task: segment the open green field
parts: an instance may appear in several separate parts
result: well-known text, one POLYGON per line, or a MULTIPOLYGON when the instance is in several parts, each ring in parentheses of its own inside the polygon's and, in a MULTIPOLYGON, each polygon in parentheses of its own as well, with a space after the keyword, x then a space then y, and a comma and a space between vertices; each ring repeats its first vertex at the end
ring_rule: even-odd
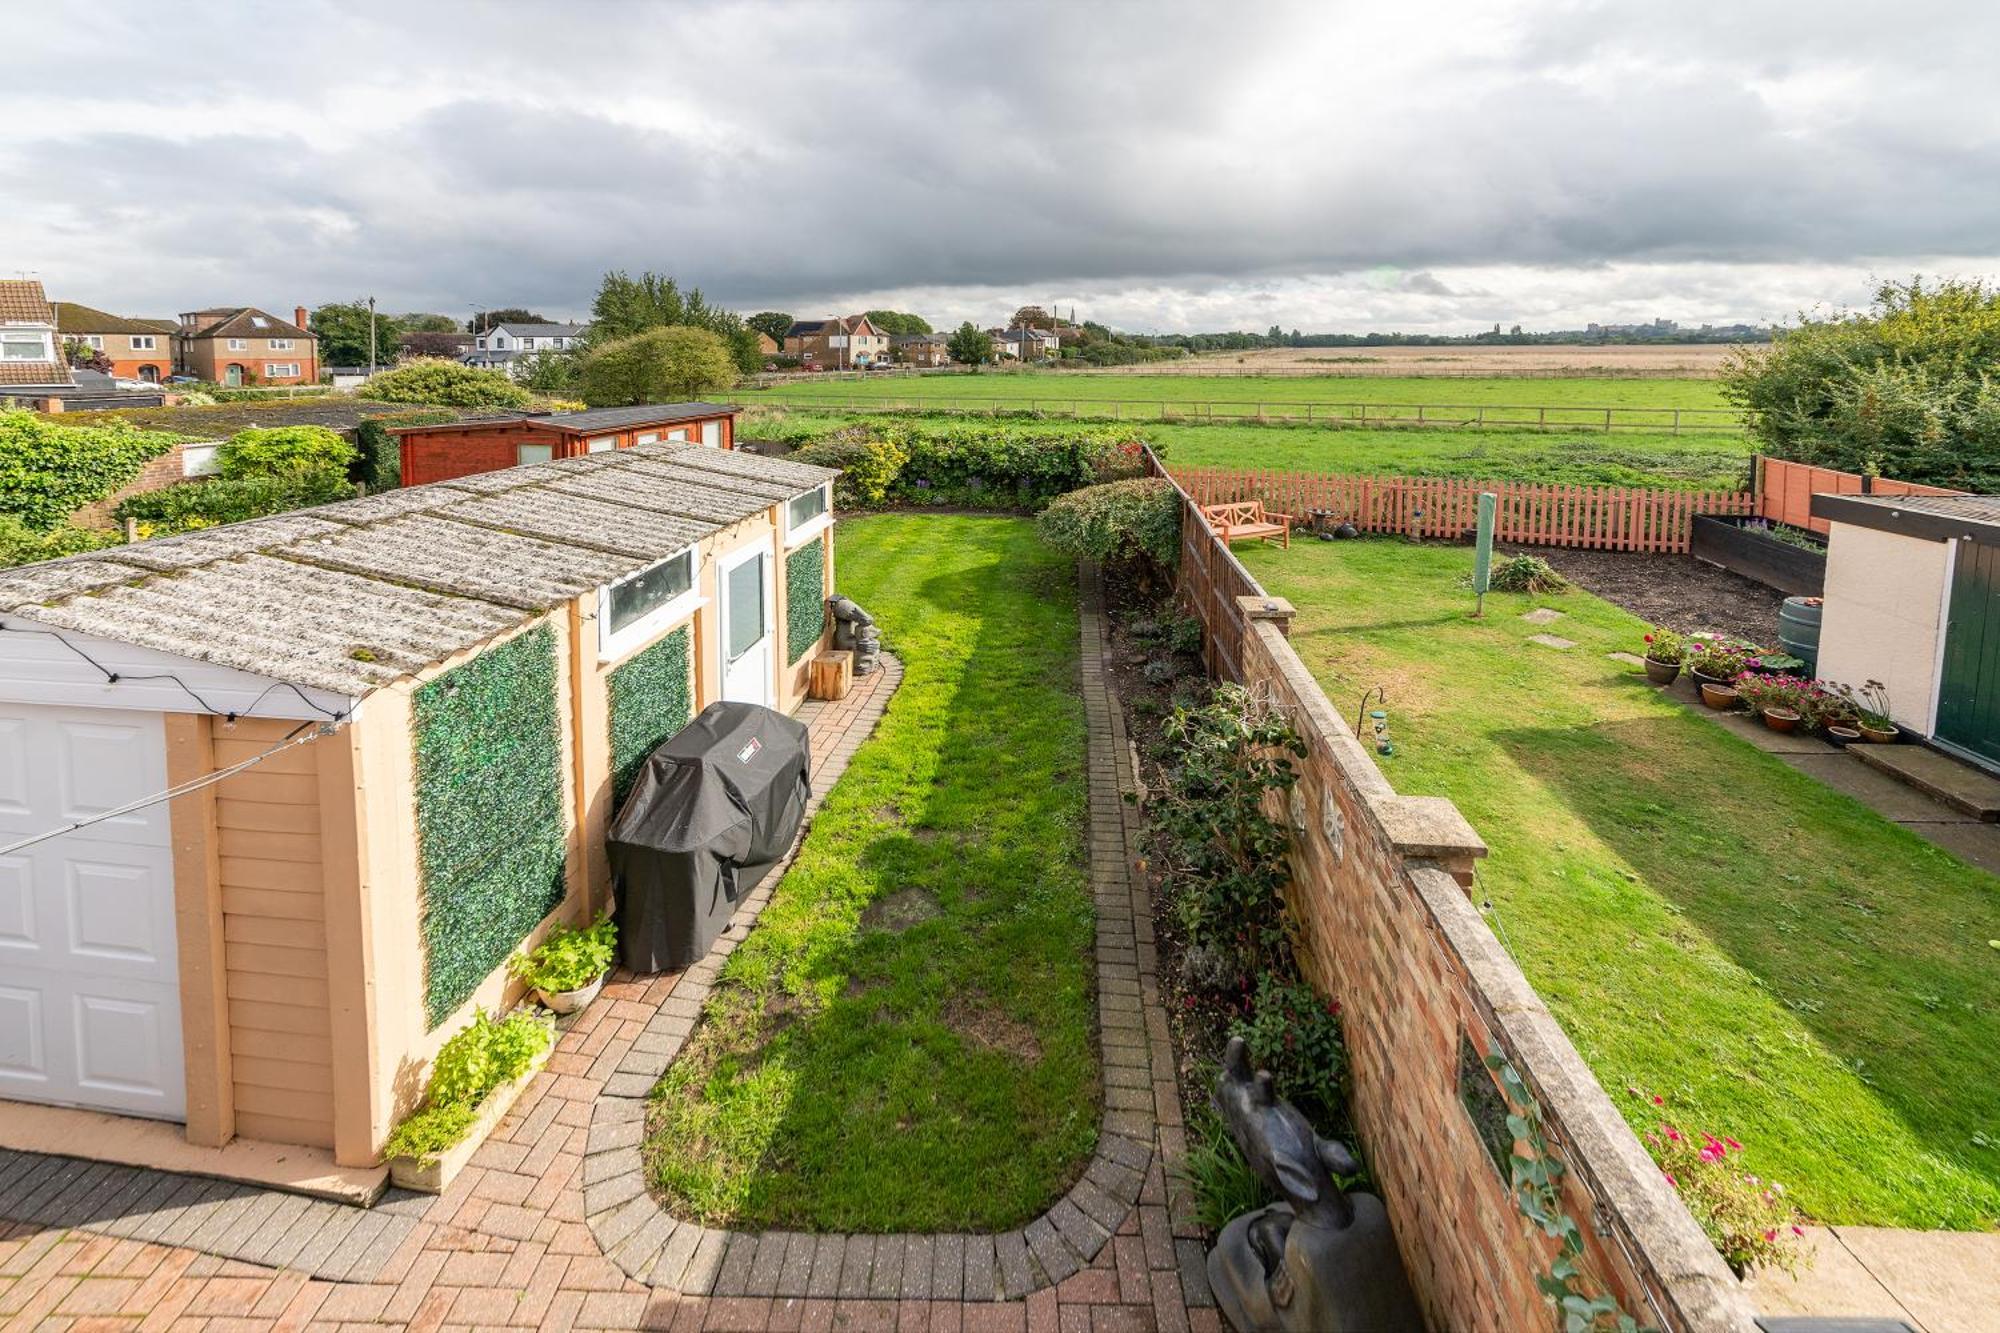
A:
POLYGON ((1023 1224, 1062 1193, 1095 1146, 1100 1115, 1092 983, 1093 911, 1084 873, 1085 729, 1077 677, 1076 566, 1041 544, 1027 520, 968 516, 874 516, 839 525, 840 587, 875 614, 907 673, 878 728, 828 795, 797 858, 749 936, 729 958, 692 1041, 656 1088, 645 1156, 654 1186, 684 1214, 714 1225, 878 1232, 995 1231, 1023 1224))
POLYGON ((1675 1124, 1743 1140, 1747 1169, 1783 1183, 1806 1213, 1829 1223, 1975 1230, 2000 1222, 2000 975, 2000 883, 1712 724, 1604 654, 1640 649, 1643 623, 1581 590, 1554 597, 1490 594, 1485 620, 1470 620, 1469 549, 1372 540, 1244 550, 1251 573, 1298 608, 1292 642, 1335 700, 1382 684, 1399 753, 1382 762, 1398 791, 1451 797, 1492 847, 1478 880, 1501 938, 1635 1129, 1650 1129, 1661 1112, 1626 1089, 1662 1095, 1675 1124), (1562 652, 1527 642, 1540 629, 1519 617, 1536 604, 1566 613, 1552 629, 1578 646, 1562 652))

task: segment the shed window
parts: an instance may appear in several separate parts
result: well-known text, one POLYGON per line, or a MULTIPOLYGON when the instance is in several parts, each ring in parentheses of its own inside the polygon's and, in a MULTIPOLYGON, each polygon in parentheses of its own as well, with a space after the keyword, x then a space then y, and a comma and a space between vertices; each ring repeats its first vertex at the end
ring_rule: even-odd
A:
POLYGON ((553 455, 553 446, 549 444, 520 444, 517 449, 517 462, 521 465, 550 462, 553 455))
POLYGON ((586 442, 586 453, 592 453, 611 451, 616 445, 616 436, 603 436, 590 439, 586 442))
POLYGON ((792 498, 786 503, 785 542, 787 549, 798 545, 818 535, 831 523, 829 486, 822 486, 792 498))
POLYGON ((695 602, 695 550, 691 546, 604 589, 599 602, 602 619, 601 646, 604 657, 611 657, 692 610, 695 602))

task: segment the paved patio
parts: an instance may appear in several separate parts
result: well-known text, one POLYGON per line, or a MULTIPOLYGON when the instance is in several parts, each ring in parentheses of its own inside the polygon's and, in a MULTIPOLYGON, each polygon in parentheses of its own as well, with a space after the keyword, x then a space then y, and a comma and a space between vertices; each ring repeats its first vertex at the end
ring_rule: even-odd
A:
MULTIPOLYGON (((564 1030, 549 1065, 447 1193, 439 1197, 393 1194, 369 1211, 220 1182, 29 1154, 0 1155, 0 1254, 0 1314, 9 1328, 284 1329, 352 1326, 565 1328, 1059 1330, 1063 1333, 1219 1330, 1193 1225, 1163 1166, 1185 1148, 1143 878, 1134 875, 1136 816, 1120 795, 1131 786, 1129 750, 1103 665, 1105 634, 1095 578, 1085 580, 1082 683, 1089 723, 1092 887, 1097 900, 1107 1107, 1103 1149, 1079 1189, 1090 1208, 1055 1209, 1023 1230, 996 1237, 728 1236, 694 1227, 670 1282, 635 1282, 661 1273, 679 1229, 643 1195, 602 1193, 601 1182, 628 1178, 639 1098, 672 1053, 661 1048, 691 1020, 721 954, 677 975, 615 978, 599 1001, 564 1030), (636 1262, 634 1237, 650 1224, 658 1241, 636 1262), (617 1235, 613 1214, 636 1219, 617 1235)), ((842 702, 801 711, 813 732, 815 789, 828 789, 884 710, 901 669, 888 662, 842 702)), ((720 949, 733 949, 770 895, 775 875, 749 897, 720 949)))

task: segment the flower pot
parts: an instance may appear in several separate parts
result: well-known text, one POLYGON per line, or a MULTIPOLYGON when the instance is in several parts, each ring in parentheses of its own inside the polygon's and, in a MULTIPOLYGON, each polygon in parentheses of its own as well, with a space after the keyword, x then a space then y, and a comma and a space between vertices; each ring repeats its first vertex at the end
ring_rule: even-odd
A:
POLYGON ((1734 687, 1724 684, 1705 681, 1701 684, 1701 696, 1703 703, 1711 709, 1722 710, 1733 708, 1738 700, 1738 693, 1734 687))
POLYGON ((1900 735, 1900 729, 1892 725, 1884 728, 1876 728, 1864 723, 1859 728, 1862 737, 1870 743, 1885 744, 1895 742, 1900 735))
POLYGON ((1681 672, 1681 662, 1662 662, 1649 657, 1643 659, 1645 674, 1652 683, 1665 686, 1672 684, 1681 672))
POLYGON ((1857 728, 1840 725, 1831 725, 1826 728, 1826 734, 1831 743, 1843 747, 1850 744, 1860 742, 1862 738, 1861 733, 1857 728))
POLYGON ((1729 686, 1728 678, 1708 675, 1696 669, 1690 668, 1690 674, 1698 686, 1729 686))
POLYGON ((538 1001, 557 1015, 569 1015, 585 1007, 595 999, 600 992, 609 974, 608 970, 584 986, 573 990, 552 992, 537 988, 536 994, 538 1001))
POLYGON ((1794 731, 1801 719, 1800 714, 1789 708, 1769 707, 1762 710, 1762 719, 1767 727, 1775 732, 1788 733, 1794 731))

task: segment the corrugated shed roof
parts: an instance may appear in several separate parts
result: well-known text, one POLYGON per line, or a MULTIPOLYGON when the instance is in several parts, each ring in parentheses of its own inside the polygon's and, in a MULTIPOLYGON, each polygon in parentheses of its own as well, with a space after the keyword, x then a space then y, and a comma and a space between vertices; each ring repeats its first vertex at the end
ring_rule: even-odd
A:
MULTIPOLYGON (((789 459, 738 451, 692 447, 676 450, 672 456, 673 460, 707 471, 791 485, 797 490, 823 485, 839 476, 838 470, 794 461, 789 459)), ((666 455, 645 455, 664 459, 666 455)))
POLYGON ((585 591, 631 574, 774 502, 743 488, 797 494, 799 473, 779 481, 769 460, 745 456, 747 472, 774 472, 766 483, 656 461, 699 450, 674 444, 603 453, 407 489, 0 572, 0 614, 234 668, 283 682, 356 696, 480 645, 585 591))

